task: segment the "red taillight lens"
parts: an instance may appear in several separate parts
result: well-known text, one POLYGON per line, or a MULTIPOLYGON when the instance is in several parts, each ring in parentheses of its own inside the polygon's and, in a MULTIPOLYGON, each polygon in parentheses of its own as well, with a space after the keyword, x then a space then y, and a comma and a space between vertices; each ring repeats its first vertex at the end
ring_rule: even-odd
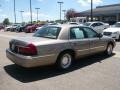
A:
POLYGON ((37 55, 37 50, 36 46, 32 44, 29 44, 25 47, 18 47, 19 54, 20 53, 26 55, 37 55))

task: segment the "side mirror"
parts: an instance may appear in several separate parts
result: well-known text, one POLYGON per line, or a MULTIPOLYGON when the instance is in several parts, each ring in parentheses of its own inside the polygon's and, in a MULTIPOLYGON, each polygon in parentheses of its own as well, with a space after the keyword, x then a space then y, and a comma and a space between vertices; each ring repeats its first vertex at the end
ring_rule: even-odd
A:
POLYGON ((103 36, 100 32, 98 35, 99 38, 102 38, 103 36))

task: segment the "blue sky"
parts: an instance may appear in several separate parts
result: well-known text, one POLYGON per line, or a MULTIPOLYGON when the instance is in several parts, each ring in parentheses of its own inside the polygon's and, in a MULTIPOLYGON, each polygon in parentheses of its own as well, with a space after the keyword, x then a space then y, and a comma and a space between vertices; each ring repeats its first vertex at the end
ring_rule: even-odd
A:
MULTIPOLYGON (((35 8, 37 7, 37 8, 39 7, 40 8, 39 13, 39 19, 42 20, 54 20, 59 19, 59 4, 58 6, 57 1, 62 1, 65 3, 62 5, 62 9, 64 9, 68 10, 68 9, 72 8, 79 12, 82 11, 90 9, 90 0, 32 0, 32 4, 33 16, 33 20, 36 20, 36 12, 35 8)), ((5 18, 9 18, 10 20, 10 22, 14 22, 13 4, 13 1, 15 0, 0 0, 0 21, 1 23, 4 19, 5 18)), ((21 22, 21 16, 20 11, 22 10, 24 11, 23 15, 24 19, 24 21, 30 21, 29 5, 29 0, 16 0, 16 8, 17 18, 17 22, 21 22)), ((120 3, 120 0, 93 0, 94 2, 94 7, 101 5, 106 5, 120 3)), ((62 17, 63 19, 63 15, 62 13, 62 17)))

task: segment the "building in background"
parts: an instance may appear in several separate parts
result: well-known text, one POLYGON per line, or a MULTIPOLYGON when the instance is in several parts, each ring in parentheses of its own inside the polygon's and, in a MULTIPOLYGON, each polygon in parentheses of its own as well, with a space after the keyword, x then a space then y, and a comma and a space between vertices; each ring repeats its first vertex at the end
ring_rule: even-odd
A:
MULTIPOLYGON (((120 4, 115 4, 111 5, 99 6, 94 9, 93 10, 93 16, 94 18, 93 17, 94 21, 102 21, 110 24, 114 24, 116 22, 120 21, 120 4)), ((91 10, 87 10, 82 12, 76 13, 75 17, 86 17, 88 22, 89 20, 90 22, 91 10)))

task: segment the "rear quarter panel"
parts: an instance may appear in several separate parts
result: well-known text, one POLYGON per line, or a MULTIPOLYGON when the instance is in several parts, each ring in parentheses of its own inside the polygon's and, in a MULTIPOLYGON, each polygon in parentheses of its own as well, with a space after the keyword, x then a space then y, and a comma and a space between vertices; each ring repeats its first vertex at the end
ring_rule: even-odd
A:
POLYGON ((56 40, 54 41, 50 41, 40 44, 39 42, 37 45, 38 53, 40 56, 53 55, 54 55, 54 61, 56 61, 58 56, 60 53, 61 52, 67 49, 71 49, 71 45, 69 44, 68 40, 56 40))

